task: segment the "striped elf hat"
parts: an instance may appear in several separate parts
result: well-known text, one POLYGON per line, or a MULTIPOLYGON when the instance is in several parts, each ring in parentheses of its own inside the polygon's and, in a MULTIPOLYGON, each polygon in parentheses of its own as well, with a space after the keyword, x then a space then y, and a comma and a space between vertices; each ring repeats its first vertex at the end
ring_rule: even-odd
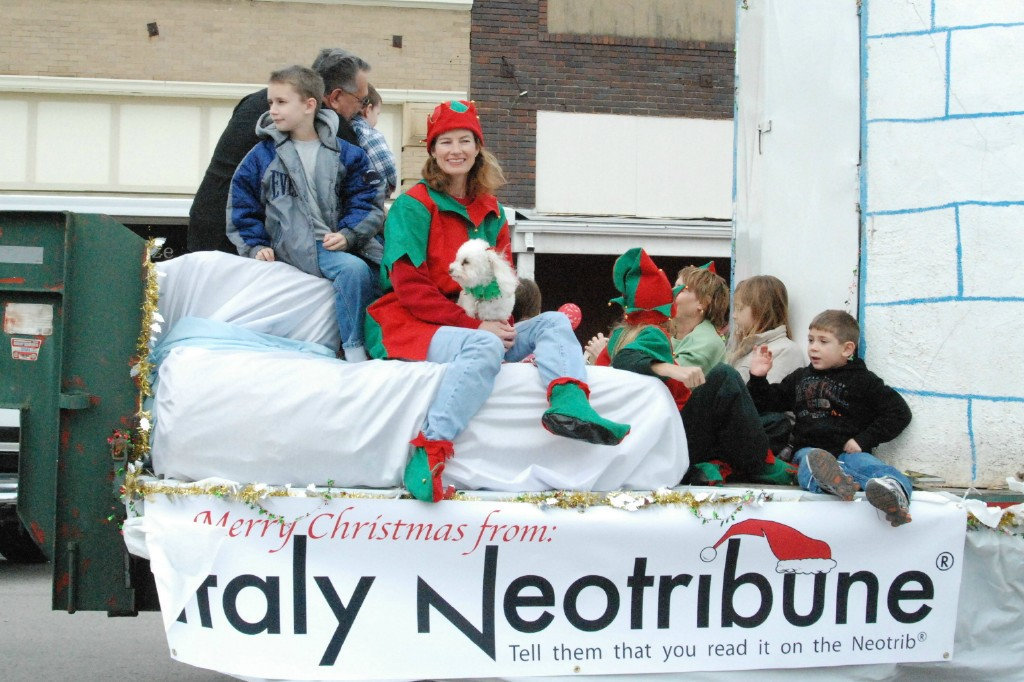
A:
POLYGON ((613 279, 615 287, 623 295, 612 299, 609 303, 617 303, 624 308, 627 324, 662 324, 671 317, 674 298, 672 287, 664 272, 656 266, 647 253, 641 248, 637 247, 629 250, 616 260, 613 270, 613 279))

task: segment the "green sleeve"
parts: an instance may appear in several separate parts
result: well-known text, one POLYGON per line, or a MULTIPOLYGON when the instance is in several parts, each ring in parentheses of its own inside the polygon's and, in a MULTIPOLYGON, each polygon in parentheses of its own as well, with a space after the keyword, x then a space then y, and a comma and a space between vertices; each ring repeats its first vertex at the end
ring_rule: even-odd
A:
POLYGON ((396 199, 389 210, 385 226, 385 242, 382 261, 382 270, 389 273, 394 263, 407 256, 415 267, 419 267, 426 260, 431 221, 430 210, 422 203, 408 194, 403 194, 396 199))
POLYGON ((639 371, 632 366, 639 362, 644 362, 639 356, 646 357, 647 370, 639 373, 650 374, 649 364, 659 362, 672 363, 672 351, 668 336, 660 328, 653 326, 646 326, 631 340, 621 348, 617 348, 617 343, 624 330, 622 328, 615 330, 609 340, 608 349, 611 356, 612 366, 633 371, 639 371))

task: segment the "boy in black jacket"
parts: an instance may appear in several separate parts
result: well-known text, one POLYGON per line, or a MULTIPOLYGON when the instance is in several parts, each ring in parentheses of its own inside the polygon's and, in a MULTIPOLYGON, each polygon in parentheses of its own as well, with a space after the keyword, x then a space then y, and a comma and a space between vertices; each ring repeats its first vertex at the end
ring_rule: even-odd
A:
POLYGON ((794 371, 777 384, 769 384, 766 376, 772 365, 772 354, 765 345, 757 349, 751 362, 748 388, 759 411, 794 411, 796 419, 792 434, 794 461, 799 466, 798 481, 803 488, 813 492, 828 492, 849 502, 858 489, 863 489, 870 504, 882 511, 893 527, 910 522, 909 505, 912 483, 900 471, 868 453, 877 446, 898 436, 911 421, 911 412, 903 398, 868 369, 862 359, 854 357, 860 330, 857 321, 847 313, 839 310, 827 310, 811 321, 808 338, 809 366, 794 371))

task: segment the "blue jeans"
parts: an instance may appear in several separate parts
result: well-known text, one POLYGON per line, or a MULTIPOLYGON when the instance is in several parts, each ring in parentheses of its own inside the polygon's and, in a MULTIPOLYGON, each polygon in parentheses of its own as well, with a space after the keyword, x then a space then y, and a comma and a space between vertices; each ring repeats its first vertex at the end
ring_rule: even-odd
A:
MULTIPOLYGON (((868 480, 873 478, 890 477, 898 481, 903 488, 909 499, 912 491, 912 481, 897 469, 884 463, 876 457, 866 452, 841 453, 837 458, 841 469, 858 483, 863 491, 868 480)), ((798 450, 794 453, 793 463, 798 465, 798 482, 803 489, 816 493, 822 492, 818 482, 813 478, 806 460, 807 455, 816 448, 805 447, 798 450)))
POLYGON ((335 309, 343 348, 363 347, 363 327, 366 307, 380 295, 378 267, 368 263, 358 256, 344 251, 332 251, 324 248, 321 241, 317 241, 318 265, 324 277, 332 281, 335 292, 335 309))
POLYGON ((435 397, 430 407, 422 430, 425 437, 432 440, 452 440, 459 435, 489 396, 502 361, 519 362, 533 352, 542 383, 546 387, 553 379, 569 377, 586 382, 586 372, 580 345, 565 315, 555 312, 546 312, 516 325, 516 340, 509 350, 505 351, 501 340, 491 332, 457 327, 442 327, 436 331, 431 341, 426 359, 432 362, 448 364, 435 397))

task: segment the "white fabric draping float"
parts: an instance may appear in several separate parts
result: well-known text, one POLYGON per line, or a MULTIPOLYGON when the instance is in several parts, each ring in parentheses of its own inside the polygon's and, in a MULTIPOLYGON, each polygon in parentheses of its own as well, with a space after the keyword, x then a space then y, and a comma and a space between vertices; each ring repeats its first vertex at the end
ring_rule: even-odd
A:
POLYGON ((188 316, 229 323, 247 330, 324 345, 333 350, 340 347, 339 331, 334 313, 334 293, 331 284, 325 279, 306 274, 283 262, 264 262, 218 252, 196 252, 157 264, 159 291, 159 311, 164 320, 164 330, 169 330, 182 318, 188 316))
MULTIPOLYGON (((350 365, 308 345, 280 341, 280 349, 264 334, 337 346, 331 284, 286 266, 213 253, 188 255, 160 265, 160 311, 168 331, 159 338, 154 354, 160 368, 155 392, 152 452, 155 473, 184 481, 215 477, 280 485, 334 484, 345 486, 391 487, 400 485, 411 439, 417 434, 442 375, 444 365, 422 362, 372 361, 350 365)), ((447 464, 444 480, 458 488, 506 491, 648 489, 677 484, 689 464, 683 427, 670 395, 659 380, 608 368, 589 368, 592 404, 606 417, 633 425, 630 434, 618 447, 597 446, 550 435, 539 423, 546 404, 545 389, 532 364, 504 364, 491 397, 455 442, 456 457, 447 464)))

